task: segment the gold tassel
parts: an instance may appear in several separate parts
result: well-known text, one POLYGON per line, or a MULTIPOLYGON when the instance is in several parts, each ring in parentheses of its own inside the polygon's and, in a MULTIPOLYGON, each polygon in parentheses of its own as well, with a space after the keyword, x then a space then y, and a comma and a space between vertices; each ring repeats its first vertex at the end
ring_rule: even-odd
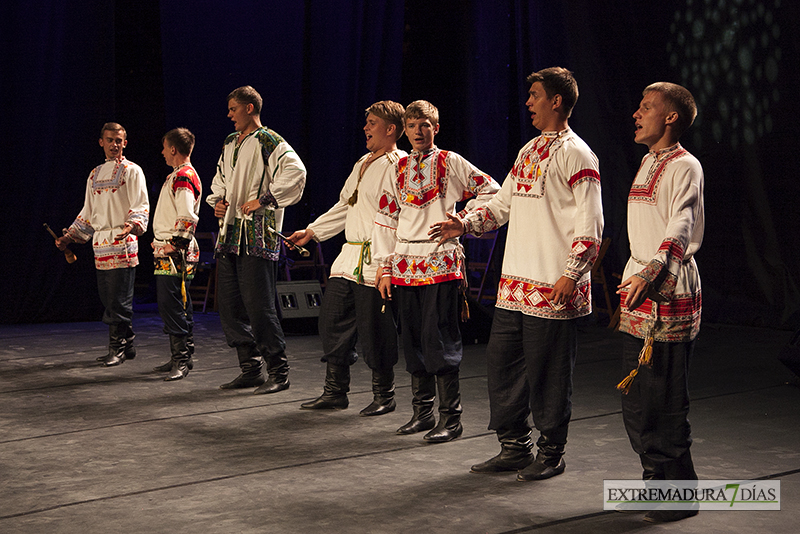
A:
POLYGON ((640 365, 645 365, 652 368, 652 359, 653 345, 654 339, 652 334, 646 338, 644 345, 641 351, 640 350, 639 361, 638 359, 640 365))
POLYGON ((639 354, 637 367, 621 382, 615 388, 627 396, 629 392, 634 379, 642 365, 652 368, 652 359, 655 324, 657 320, 657 304, 653 303, 654 308, 648 335, 645 339, 643 347, 639 354))
POLYGON ((622 381, 615 388, 620 391, 626 395, 628 394, 633 381, 635 377, 638 373, 638 366, 636 369, 632 370, 630 374, 622 381))
POLYGON ((469 304, 466 293, 462 285, 461 291, 460 291, 462 299, 461 322, 465 323, 469 321, 470 317, 469 304))
POLYGON ((182 249, 180 252, 181 256, 181 292, 183 307, 186 311, 187 300, 186 281, 186 273, 187 265, 185 253, 182 249))

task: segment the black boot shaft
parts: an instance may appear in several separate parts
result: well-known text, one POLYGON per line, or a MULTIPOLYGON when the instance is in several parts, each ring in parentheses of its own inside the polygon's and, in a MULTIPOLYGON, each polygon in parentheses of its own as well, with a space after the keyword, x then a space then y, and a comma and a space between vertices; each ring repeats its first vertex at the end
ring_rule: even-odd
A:
POLYGON ((411 420, 396 431, 397 434, 404 435, 411 434, 432 429, 436 424, 433 412, 433 406, 435 398, 436 388, 436 380, 434 375, 426 375, 420 376, 412 375, 412 392, 413 396, 412 403, 413 414, 411 420))
POLYGON ((394 378, 393 370, 389 369, 388 371, 372 371, 372 382, 373 400, 371 404, 359 412, 359 416, 374 416, 381 415, 392 412, 396 409, 394 378))
POLYGON ((458 373, 448 373, 450 374, 436 376, 436 383, 439 395, 439 412, 440 416, 439 421, 433 429, 425 435, 423 439, 430 443, 439 443, 451 441, 461 435, 463 431, 461 423, 461 418, 462 408, 460 402, 459 376, 458 373))
POLYGON ((171 359, 172 367, 164 381, 172 381, 181 379, 189 374, 189 363, 191 355, 188 345, 188 335, 176 335, 170 334, 170 343, 171 359))

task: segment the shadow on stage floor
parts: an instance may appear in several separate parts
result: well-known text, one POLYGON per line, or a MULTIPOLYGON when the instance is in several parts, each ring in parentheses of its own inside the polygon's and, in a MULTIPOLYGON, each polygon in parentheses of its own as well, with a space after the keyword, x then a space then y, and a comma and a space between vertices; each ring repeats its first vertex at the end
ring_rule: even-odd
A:
POLYGON ((398 436, 393 432, 410 418, 410 380, 401 363, 396 369, 398 410, 380 417, 359 417, 357 412, 371 401, 370 372, 361 361, 353 367, 349 410, 328 412, 300 411, 299 404, 320 395, 324 373, 318 335, 292 336, 286 340, 291 366, 291 389, 274 395, 252 395, 252 390, 222 391, 217 387, 238 374, 234 351, 226 346, 216 314, 197 314, 195 368, 186 379, 166 384, 151 368, 167 360, 168 340, 155 313, 136 315, 138 357, 115 368, 103 368, 94 358, 105 351, 107 328, 100 323, 0 326, 0 533, 188 532, 351 533, 455 533, 592 532, 623 533, 647 530, 694 532, 796 532, 800 494, 800 389, 775 356, 791 332, 704 324, 697 344, 691 379, 694 460, 700 479, 781 479, 782 511, 703 511, 697 516, 674 524, 654 526, 642 521, 642 515, 603 511, 603 479, 638 479, 642 473, 625 435, 616 385, 620 378, 620 334, 586 323, 581 328, 565 474, 547 481, 517 482, 514 474, 470 475, 469 467, 498 453, 496 436, 486 429, 489 414, 483 345, 466 345, 461 377, 465 435, 448 444, 426 445, 420 435, 398 436))

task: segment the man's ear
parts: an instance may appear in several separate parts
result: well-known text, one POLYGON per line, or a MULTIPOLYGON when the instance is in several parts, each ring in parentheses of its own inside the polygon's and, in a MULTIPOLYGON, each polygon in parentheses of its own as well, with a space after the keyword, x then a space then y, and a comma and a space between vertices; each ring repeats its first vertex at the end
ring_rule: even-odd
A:
POLYGON ((670 125, 670 124, 674 124, 678 119, 679 115, 676 111, 671 111, 666 115, 665 120, 665 124, 670 125))
POLYGON ((559 94, 555 94, 553 97, 553 103, 552 108, 553 110, 557 110, 561 106, 563 102, 563 97, 559 94))
POLYGON ((248 115, 252 115, 254 111, 254 106, 252 103, 248 103, 246 106, 247 113, 248 115))

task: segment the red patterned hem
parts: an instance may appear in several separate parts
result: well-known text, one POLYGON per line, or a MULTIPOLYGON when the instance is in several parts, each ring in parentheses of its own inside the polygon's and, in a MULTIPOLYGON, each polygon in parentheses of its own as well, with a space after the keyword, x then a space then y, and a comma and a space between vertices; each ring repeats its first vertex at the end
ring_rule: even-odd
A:
POLYGON ((411 287, 416 286, 431 285, 445 282, 453 280, 462 280, 461 272, 457 273, 450 273, 433 277, 415 278, 399 278, 395 276, 392 276, 392 285, 411 287))

